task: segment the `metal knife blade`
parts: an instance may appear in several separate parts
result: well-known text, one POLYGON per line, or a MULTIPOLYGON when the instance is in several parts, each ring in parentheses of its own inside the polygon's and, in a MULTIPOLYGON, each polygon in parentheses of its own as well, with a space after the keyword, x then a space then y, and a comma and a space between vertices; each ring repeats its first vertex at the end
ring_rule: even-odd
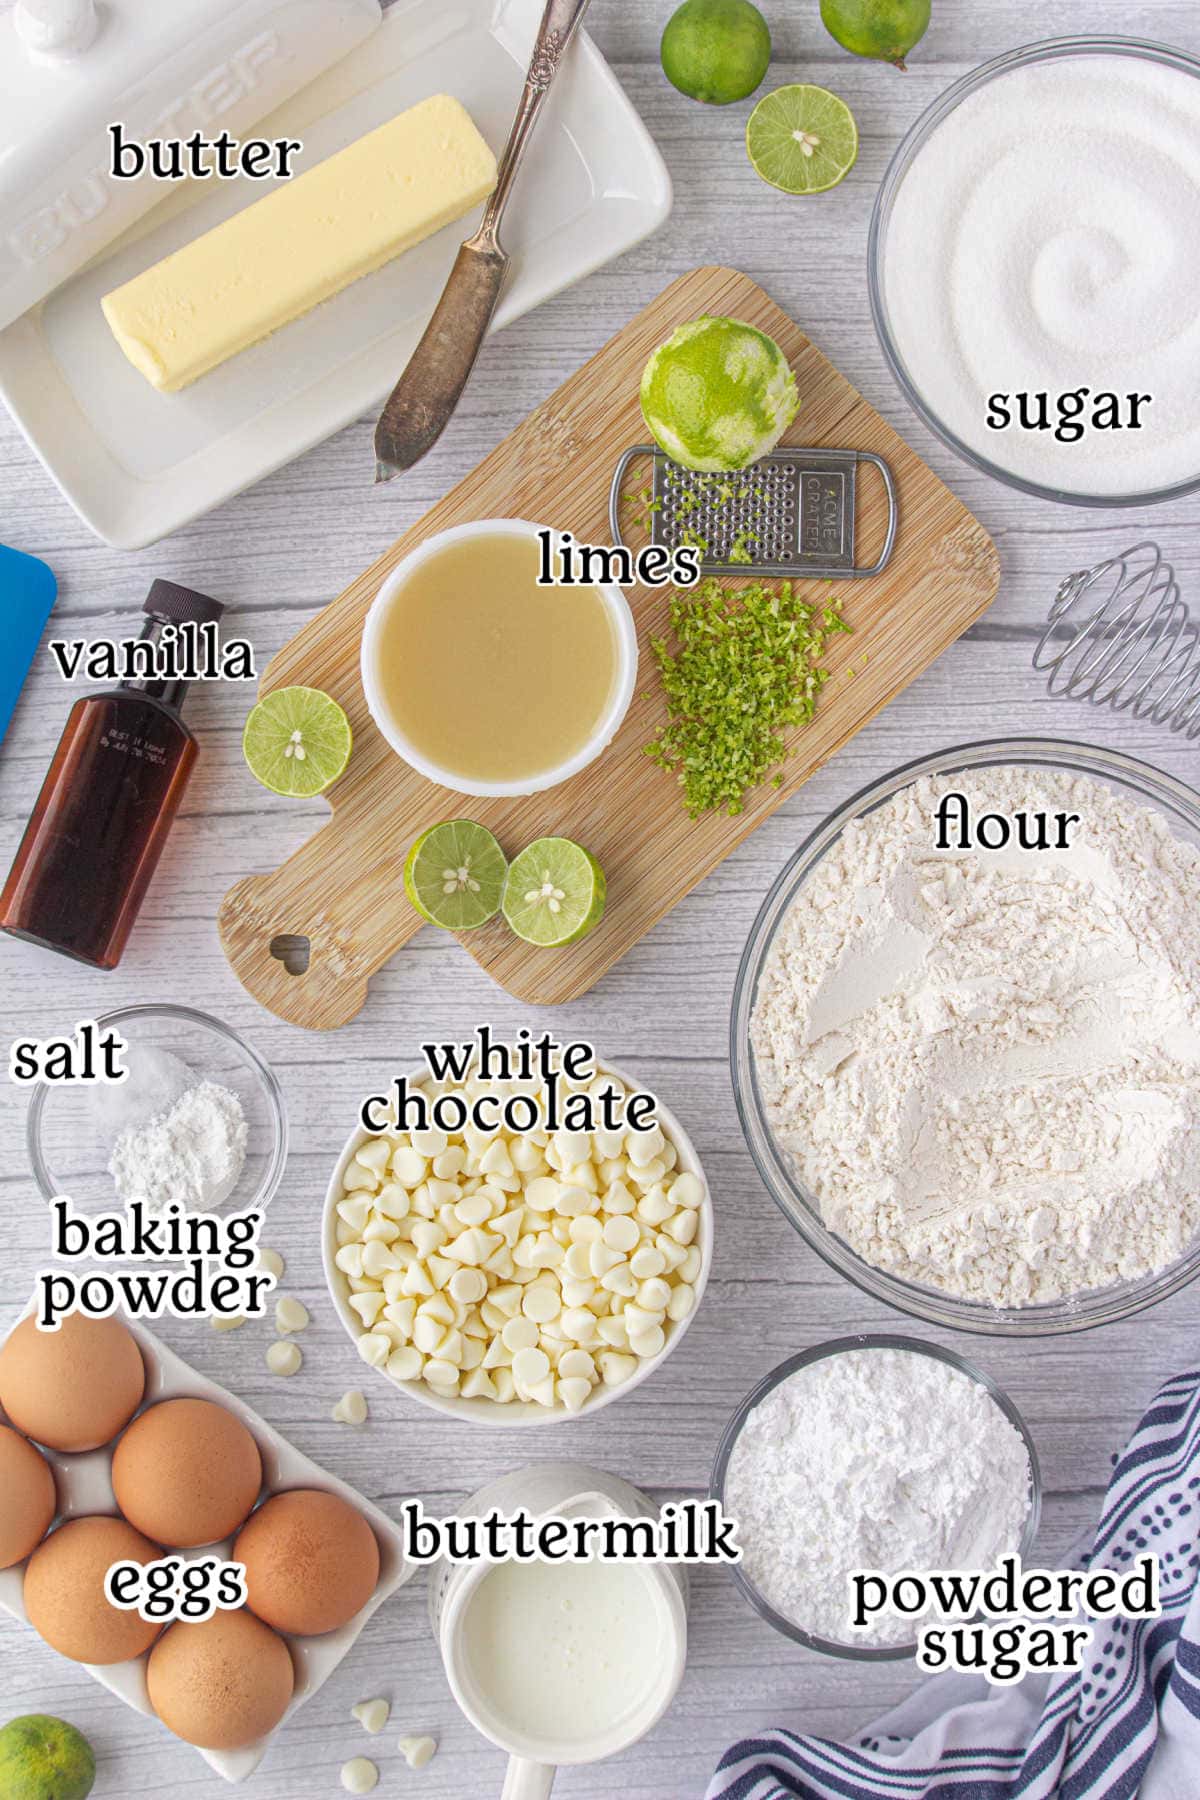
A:
POLYGON ((445 288, 427 328, 379 418, 375 434, 376 482, 387 481, 416 464, 436 443, 456 407, 481 348, 504 281, 510 258, 493 242, 489 247, 472 238, 461 246, 445 288))
POLYGON ((477 232, 462 245, 445 289, 422 338, 384 408, 375 431, 376 483, 385 482, 416 464, 439 438, 462 394, 498 300, 509 260, 498 241, 501 219, 534 126, 590 0, 545 0, 520 103, 498 164, 496 184, 477 232))

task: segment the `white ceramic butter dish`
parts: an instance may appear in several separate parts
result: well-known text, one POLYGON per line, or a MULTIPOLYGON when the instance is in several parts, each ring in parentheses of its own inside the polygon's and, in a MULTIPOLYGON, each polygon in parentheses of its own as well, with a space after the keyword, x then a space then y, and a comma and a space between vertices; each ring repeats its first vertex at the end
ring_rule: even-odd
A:
MULTIPOLYGON (((101 313, 100 297, 258 198, 270 184, 240 180, 187 184, 0 334, 0 395, 63 494, 97 535, 118 548, 140 548, 179 528, 368 412, 376 411, 422 334, 470 220, 457 221, 175 395, 159 393, 128 363, 101 313)), ((500 328, 644 238, 668 216, 672 191, 665 166, 641 121, 594 45, 581 33, 558 79, 505 222, 513 268, 492 323, 500 328)), ((303 138, 300 172, 433 93, 449 93, 461 101, 494 149, 503 143, 513 115, 544 0, 457 0, 453 7, 427 0, 396 0, 372 38, 254 127, 255 136, 303 138)), ((375 466, 367 446, 362 480, 369 488, 375 466)))

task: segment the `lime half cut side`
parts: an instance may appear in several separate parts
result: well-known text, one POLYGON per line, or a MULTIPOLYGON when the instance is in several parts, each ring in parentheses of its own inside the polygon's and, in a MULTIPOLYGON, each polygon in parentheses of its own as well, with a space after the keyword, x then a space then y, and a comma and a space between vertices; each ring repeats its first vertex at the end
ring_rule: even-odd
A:
POLYGON ((345 771, 352 749, 352 731, 345 712, 337 702, 319 689, 295 685, 269 693, 254 706, 247 719, 243 736, 243 755, 253 776, 270 791, 290 797, 309 797, 321 793, 345 771))
POLYGON ((808 195, 826 191, 838 185, 857 161, 858 133, 854 117, 846 103, 829 90, 810 84, 794 84, 777 89, 763 98, 752 111, 746 129, 747 152, 754 169, 765 181, 791 195, 808 195))
POLYGON ((607 880, 595 856, 578 844, 562 836, 541 838, 522 851, 509 867, 503 895, 503 914, 517 937, 539 947, 560 947, 581 939, 599 922, 604 909, 607 880))
POLYGON ((502 849, 491 830, 471 819, 456 819, 437 824, 420 835, 409 849, 404 871, 405 890, 411 903, 425 920, 449 931, 472 930, 492 919, 500 907, 507 865, 502 849))

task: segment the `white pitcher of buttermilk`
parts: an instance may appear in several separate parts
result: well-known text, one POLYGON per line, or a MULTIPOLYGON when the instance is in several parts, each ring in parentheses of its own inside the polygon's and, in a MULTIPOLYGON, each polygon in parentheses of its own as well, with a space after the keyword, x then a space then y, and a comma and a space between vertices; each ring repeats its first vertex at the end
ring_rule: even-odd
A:
MULTIPOLYGON (((572 1562, 439 1563, 431 1572, 430 1617, 454 1698, 472 1725, 510 1755, 501 1800, 548 1800, 559 1765, 589 1763, 618 1753, 648 1733, 671 1705, 685 1670, 687 1629, 687 1576, 677 1565, 592 1559, 572 1562)), ((655 1518, 657 1513, 643 1494, 615 1476, 581 1463, 553 1462, 523 1468, 483 1488, 462 1509, 464 1516, 484 1516, 494 1507, 504 1516, 522 1509, 534 1516, 655 1518)))

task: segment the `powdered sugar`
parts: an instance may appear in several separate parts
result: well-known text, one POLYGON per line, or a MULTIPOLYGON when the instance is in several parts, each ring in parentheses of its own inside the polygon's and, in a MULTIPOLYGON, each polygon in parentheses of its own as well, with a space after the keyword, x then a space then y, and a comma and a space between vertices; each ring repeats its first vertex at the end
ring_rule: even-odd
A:
POLYGON ((831 1225, 867 1261, 907 1279, 978 1301, 1011 1306, 1049 1300, 1161 1269, 1178 1258, 1200 1229, 1200 852, 1173 835, 1163 815, 1093 780, 1009 765, 917 782, 847 830, 815 870, 780 928, 760 984, 751 1033, 772 1128, 831 1225), (949 790, 966 794, 973 812, 1072 811, 1082 815, 1068 850, 938 851, 933 847, 936 801, 949 790))
POLYGON ((913 1642, 915 1621, 882 1614, 866 1633, 851 1630, 852 1573, 988 1568, 1019 1546, 1030 1505, 1030 1463, 1020 1434, 981 1384, 959 1370, 921 1353, 881 1347, 835 1353, 804 1367, 782 1382, 750 1413, 732 1451, 724 1487, 724 1511, 737 1521, 744 1573, 773 1608, 801 1628, 832 1642, 893 1645, 913 1642))
POLYGON ((245 1160, 248 1129, 242 1104, 235 1091, 205 1079, 186 1088, 168 1108, 137 1128, 123 1130, 115 1141, 109 1168, 122 1201, 140 1200, 155 1210, 174 1200, 184 1206, 212 1209, 220 1205, 234 1189, 245 1160))

